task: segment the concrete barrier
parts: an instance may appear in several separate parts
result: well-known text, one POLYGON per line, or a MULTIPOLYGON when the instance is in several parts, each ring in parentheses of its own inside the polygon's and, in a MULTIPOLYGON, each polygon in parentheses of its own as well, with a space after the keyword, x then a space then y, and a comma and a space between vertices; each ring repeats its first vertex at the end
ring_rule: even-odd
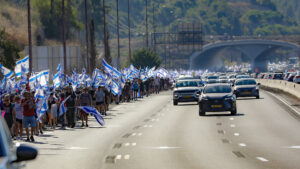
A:
POLYGON ((264 87, 273 89, 282 91, 292 95, 300 99, 300 84, 290 82, 282 80, 276 80, 260 79, 256 79, 258 80, 256 81, 260 83, 262 88, 264 87))

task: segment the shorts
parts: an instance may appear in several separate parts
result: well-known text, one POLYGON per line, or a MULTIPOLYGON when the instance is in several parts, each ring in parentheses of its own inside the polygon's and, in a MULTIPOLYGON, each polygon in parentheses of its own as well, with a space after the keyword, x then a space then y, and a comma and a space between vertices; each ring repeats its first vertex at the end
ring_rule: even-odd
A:
POLYGON ((24 116, 23 120, 23 124, 24 128, 29 128, 29 124, 30 126, 31 127, 36 127, 36 121, 34 116, 24 116))
POLYGON ((103 105, 104 104, 103 100, 102 102, 96 102, 96 105, 103 105))
POLYGON ((16 119, 16 122, 20 124, 22 124, 22 119, 16 119))

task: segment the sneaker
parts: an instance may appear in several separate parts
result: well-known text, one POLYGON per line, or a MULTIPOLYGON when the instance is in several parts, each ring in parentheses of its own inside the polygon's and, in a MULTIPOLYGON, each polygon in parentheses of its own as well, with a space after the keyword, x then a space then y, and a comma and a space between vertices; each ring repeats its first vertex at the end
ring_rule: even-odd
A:
POLYGON ((40 130, 40 134, 43 134, 43 132, 44 131, 40 130))
POLYGON ((74 128, 75 126, 75 124, 72 124, 71 128, 74 128))
POLYGON ((29 136, 28 138, 27 136, 26 142, 30 142, 29 136))
POLYGON ((32 137, 31 135, 30 140, 31 142, 35 142, 33 135, 32 137))
POLYGON ((86 127, 88 127, 88 124, 86 124, 86 127))

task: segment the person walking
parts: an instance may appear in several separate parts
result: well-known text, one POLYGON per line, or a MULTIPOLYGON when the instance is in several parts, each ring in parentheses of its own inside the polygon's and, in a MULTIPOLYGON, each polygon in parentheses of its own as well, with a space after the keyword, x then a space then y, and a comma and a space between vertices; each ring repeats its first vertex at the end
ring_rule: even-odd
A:
POLYGON ((23 107, 21 105, 21 100, 20 96, 16 96, 15 99, 14 107, 16 114, 15 132, 17 139, 22 140, 23 130, 23 107))
POLYGON ((96 104, 97 109, 102 115, 106 115, 105 106, 105 102, 104 104, 105 99, 105 95, 104 88, 103 86, 99 86, 95 94, 96 104))
POLYGON ((70 85, 67 89, 66 96, 67 97, 71 96, 70 97, 66 102, 67 112, 66 112, 68 124, 69 127, 74 128, 76 123, 75 118, 75 112, 76 96, 74 92, 73 93, 73 89, 70 85))
MULTIPOLYGON (((82 106, 91 106, 92 104, 92 98, 88 92, 88 88, 84 88, 83 91, 83 92, 84 93, 80 94, 79 99, 79 105, 82 106)), ((80 110, 81 119, 82 121, 82 126, 81 124, 82 128, 84 125, 84 121, 86 121, 86 127, 88 127, 88 114, 86 113, 82 110, 80 110)))
POLYGON ((57 111, 58 107, 57 105, 58 101, 59 100, 54 97, 54 93, 51 93, 49 98, 48 99, 48 110, 49 124, 50 128, 55 129, 57 115, 57 111))
POLYGON ((24 127, 26 131, 27 139, 26 141, 30 141, 34 142, 35 141, 33 136, 34 134, 35 129, 36 125, 35 116, 35 108, 36 106, 34 101, 30 93, 26 91, 23 95, 24 97, 21 102, 21 106, 23 107, 23 121, 24 127), (29 125, 31 128, 31 135, 29 138, 29 125))
POLYGON ((10 97, 8 94, 4 96, 3 101, 3 108, 2 113, 4 113, 4 118, 7 124, 13 138, 14 138, 14 129, 13 127, 15 123, 16 117, 14 106, 10 101, 10 97))
POLYGON ((133 92, 134 98, 136 101, 138 97, 138 93, 139 87, 138 80, 136 79, 135 79, 133 84, 133 88, 134 94, 133 92))

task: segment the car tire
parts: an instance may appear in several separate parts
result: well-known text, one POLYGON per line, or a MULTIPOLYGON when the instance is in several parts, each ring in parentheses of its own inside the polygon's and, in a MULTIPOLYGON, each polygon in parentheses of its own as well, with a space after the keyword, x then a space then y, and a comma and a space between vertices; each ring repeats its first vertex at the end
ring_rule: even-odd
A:
POLYGON ((176 106, 174 105, 178 105, 178 101, 173 101, 173 105, 176 106))
POLYGON ((231 115, 236 115, 237 113, 237 109, 233 109, 232 111, 231 109, 231 115))
POLYGON ((206 112, 204 111, 199 107, 199 116, 205 116, 206 112))

